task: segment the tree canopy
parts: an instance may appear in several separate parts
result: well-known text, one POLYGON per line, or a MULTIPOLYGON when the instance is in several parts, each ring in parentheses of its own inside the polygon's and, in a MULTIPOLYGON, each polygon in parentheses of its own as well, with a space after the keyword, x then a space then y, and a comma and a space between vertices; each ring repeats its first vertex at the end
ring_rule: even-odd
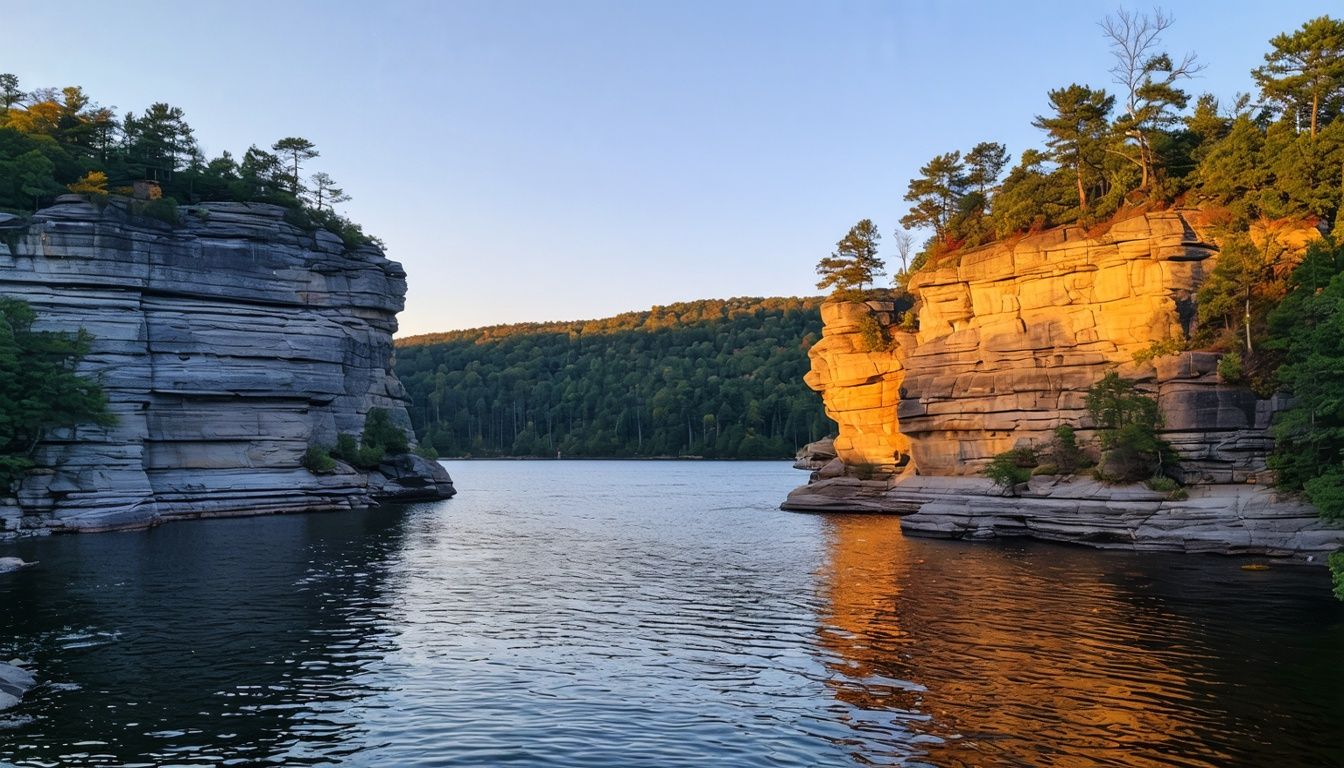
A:
POLYGON ((24 214, 48 204, 55 196, 69 191, 98 197, 119 193, 129 194, 132 182, 149 179, 160 184, 166 207, 210 201, 265 202, 289 208, 291 223, 308 228, 326 228, 341 236, 351 246, 374 241, 353 222, 334 211, 333 206, 351 199, 328 174, 319 172, 306 179, 304 165, 320 156, 315 144, 306 138, 291 136, 276 141, 268 151, 253 145, 238 159, 227 150, 212 159, 204 156, 182 109, 160 101, 139 112, 128 112, 118 119, 115 108, 100 106, 78 86, 24 91, 16 75, 0 73, 0 209, 24 214))
POLYGON ((836 251, 820 260, 815 270, 821 278, 816 287, 823 290, 830 289, 837 295, 845 295, 860 292, 883 274, 886 265, 877 255, 877 244, 882 238, 875 224, 869 219, 861 219, 837 244, 836 251))

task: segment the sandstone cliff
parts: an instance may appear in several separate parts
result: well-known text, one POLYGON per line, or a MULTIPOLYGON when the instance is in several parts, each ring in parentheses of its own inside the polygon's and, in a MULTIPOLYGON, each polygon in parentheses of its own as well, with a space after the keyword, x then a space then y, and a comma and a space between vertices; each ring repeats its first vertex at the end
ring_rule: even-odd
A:
MULTIPOLYGON (((1136 364, 1134 356, 1163 342, 1188 338, 1195 319, 1194 296, 1219 256, 1194 211, 1146 214, 1116 223, 1106 234, 1090 237, 1078 228, 1063 228, 971 250, 915 274, 909 286, 916 299, 917 325, 900 323, 890 303, 830 303, 823 306, 824 336, 811 350, 807 384, 822 393, 829 415, 840 425, 834 448, 839 460, 814 475, 815 485, 798 489, 784 506, 795 509, 867 509, 913 512, 931 498, 948 505, 947 483, 935 494, 913 492, 930 484, 915 476, 974 476, 994 454, 1023 445, 1046 446, 1056 427, 1067 424, 1079 429, 1083 441, 1093 436, 1084 404, 1085 391, 1111 369, 1139 382, 1158 398, 1165 421, 1163 436, 1180 454, 1186 482, 1205 486, 1263 481, 1271 441, 1267 431, 1275 404, 1218 378, 1216 354, 1187 351, 1136 364)), ((1092 485, 1038 492, 1059 499, 1086 499, 1096 503, 1071 508, 1102 511, 1111 493, 1092 485)), ((1298 248, 1319 234, 1306 226, 1265 233, 1298 248)), ((996 492, 967 478, 962 495, 983 500, 996 492)), ((1315 526, 1315 521, 1298 506, 1284 528, 1315 526)), ((1265 501, 1266 490, 1249 506, 1272 516, 1287 508, 1265 501)), ((1163 497, 1141 498, 1142 517, 1161 513, 1163 497)), ((994 528, 974 519, 957 530, 965 535, 994 528)), ((944 519, 923 532, 954 532, 944 519)))
POLYGON ((308 233, 285 223, 282 208, 258 204, 211 203, 188 209, 180 226, 135 217, 119 202, 102 208, 68 195, 21 227, 9 227, 0 250, 0 292, 28 301, 38 312, 42 330, 90 330, 96 342, 79 371, 102 382, 118 422, 111 428, 85 427, 50 435, 38 451, 38 468, 21 483, 15 499, 0 502, 0 530, 94 530, 142 526, 176 518, 351 508, 378 498, 442 498, 452 494, 452 483, 439 465, 414 456, 393 457, 372 473, 340 465, 335 473, 317 476, 300 466, 308 445, 333 445, 338 433, 359 434, 370 408, 386 408, 397 424, 408 428, 405 393, 391 371, 392 335, 405 293, 405 273, 373 246, 351 250, 327 231, 308 233))

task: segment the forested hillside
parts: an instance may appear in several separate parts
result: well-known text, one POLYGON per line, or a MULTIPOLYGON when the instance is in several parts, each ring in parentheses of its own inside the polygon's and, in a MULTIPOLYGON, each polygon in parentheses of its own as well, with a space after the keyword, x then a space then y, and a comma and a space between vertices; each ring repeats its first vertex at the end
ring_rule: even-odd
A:
POLYGON ((570 456, 604 457, 699 456, 719 458, 781 458, 791 456, 798 446, 832 432, 819 397, 801 382, 808 368, 807 350, 820 336, 819 298, 738 298, 673 304, 601 320, 507 325, 398 339, 396 372, 412 397, 411 417, 420 440, 446 456, 570 456))

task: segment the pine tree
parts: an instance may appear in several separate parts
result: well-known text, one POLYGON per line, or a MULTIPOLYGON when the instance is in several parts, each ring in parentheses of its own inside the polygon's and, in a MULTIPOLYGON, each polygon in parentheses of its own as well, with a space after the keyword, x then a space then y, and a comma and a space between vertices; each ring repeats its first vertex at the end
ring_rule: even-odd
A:
POLYGON ((1047 143, 1055 162, 1070 169, 1074 174, 1080 212, 1086 212, 1088 208, 1088 189, 1098 182, 1103 161, 1106 137, 1109 129, 1107 119, 1115 100, 1103 90, 1075 84, 1066 87, 1049 91, 1049 98, 1056 115, 1051 117, 1037 116, 1032 125, 1048 133, 1047 143))
POLYGON ((877 255, 877 244, 880 239, 880 232, 870 219, 863 219, 850 229, 846 236, 837 242, 837 251, 819 261, 816 270, 821 277, 817 285, 818 289, 833 289, 834 296, 852 296, 862 291, 866 285, 874 283, 876 278, 884 273, 885 264, 877 255))
POLYGON ((278 141, 273 145, 272 149, 284 162, 288 170, 285 180, 288 186, 289 193, 297 199, 303 191, 300 172, 303 162, 317 158, 320 154, 311 141, 300 137, 287 137, 278 141))
POLYGON ((910 181, 904 199, 914 204, 900 221, 905 228, 932 227, 938 242, 947 242, 950 238, 949 224, 958 211, 960 201, 967 189, 966 169, 959 150, 936 156, 920 169, 920 176, 910 181))
POLYGON ((1175 21, 1159 9, 1150 16, 1121 9, 1101 22, 1103 33, 1109 43, 1115 63, 1110 71, 1124 98, 1124 112, 1117 121, 1116 129, 1137 152, 1137 158, 1124 155, 1141 169, 1140 189, 1149 189, 1157 166, 1154 147, 1155 135, 1177 122, 1176 110, 1182 109, 1188 104, 1188 95, 1175 84, 1203 70, 1193 54, 1187 54, 1178 62, 1160 48, 1162 34, 1175 21))
POLYGON ((1286 112, 1298 117, 1306 112, 1310 135, 1315 138, 1323 116, 1328 118, 1338 112, 1344 100, 1344 22, 1324 16, 1305 22, 1296 32, 1281 34, 1270 40, 1273 50, 1265 55, 1266 64, 1252 72, 1266 100, 1278 104, 1286 112))

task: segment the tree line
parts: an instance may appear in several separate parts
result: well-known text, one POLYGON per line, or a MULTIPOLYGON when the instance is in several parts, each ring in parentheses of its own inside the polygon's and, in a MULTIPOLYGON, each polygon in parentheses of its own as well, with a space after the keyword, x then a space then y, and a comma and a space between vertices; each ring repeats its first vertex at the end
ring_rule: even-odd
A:
POLYGON ((679 303, 592 321, 505 325, 398 339, 396 371, 411 397, 410 419, 422 444, 448 456, 703 457, 720 458, 786 458, 799 447, 834 431, 818 396, 801 382, 809 366, 806 352, 821 335, 820 298, 739 298, 679 303))
MULTIPOLYGON (((897 287, 924 264, 952 259, 965 248, 1069 223, 1095 229, 1117 218, 1176 205, 1196 205, 1219 213, 1220 235, 1232 241, 1234 254, 1205 296, 1206 344, 1224 344, 1244 328, 1247 283, 1285 272, 1275 253, 1249 254, 1241 239, 1258 220, 1292 218, 1319 221, 1325 230, 1341 231, 1341 198, 1344 192, 1344 22, 1324 15, 1270 39, 1263 65, 1250 72, 1252 89, 1225 104, 1210 92, 1194 97, 1186 88, 1203 66, 1195 54, 1172 55, 1162 40, 1175 22, 1166 12, 1136 13, 1123 10, 1102 19, 1100 43, 1111 51, 1110 87, 1070 83, 1047 92, 1048 108, 1031 123, 1043 133, 1043 147, 1024 149, 1014 165, 1006 145, 990 141, 937 154, 909 182, 904 199, 911 204, 894 235, 901 268, 895 271, 897 287), (911 243, 919 232, 927 237, 916 252, 911 243)), ((844 292, 861 291, 882 276, 886 261, 875 254, 880 230, 865 218, 842 240, 836 253, 819 263, 820 288, 844 292)), ((1250 318, 1263 331, 1266 307, 1250 318)), ((1245 351, 1253 352, 1255 329, 1245 351)), ((1283 294, 1281 281, 1270 293, 1283 294)))
POLYGON ((24 90, 17 76, 7 73, 0 74, 0 209, 18 213, 33 212, 61 194, 72 191, 100 200, 111 194, 130 194, 132 181, 147 180, 159 183, 164 197, 154 203, 149 213, 173 222, 177 205, 213 201, 262 202, 285 206, 291 223, 310 229, 327 228, 352 246, 376 241, 333 207, 351 199, 330 175, 320 171, 305 173, 320 154, 313 142, 298 136, 283 137, 264 149, 253 144, 238 159, 227 150, 210 159, 202 152, 182 109, 163 102, 118 116, 115 108, 97 104, 80 86, 24 90))

